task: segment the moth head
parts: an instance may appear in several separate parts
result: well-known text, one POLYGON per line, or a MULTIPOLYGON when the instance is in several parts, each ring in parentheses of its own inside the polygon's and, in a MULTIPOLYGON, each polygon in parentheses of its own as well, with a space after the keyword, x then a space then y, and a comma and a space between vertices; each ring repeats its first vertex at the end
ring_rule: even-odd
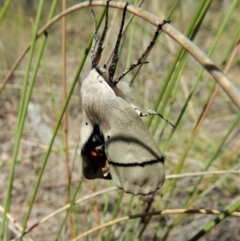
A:
POLYGON ((107 69, 107 65, 102 66, 104 67, 96 67, 97 70, 99 74, 103 77, 105 81, 109 83, 109 73, 107 69))

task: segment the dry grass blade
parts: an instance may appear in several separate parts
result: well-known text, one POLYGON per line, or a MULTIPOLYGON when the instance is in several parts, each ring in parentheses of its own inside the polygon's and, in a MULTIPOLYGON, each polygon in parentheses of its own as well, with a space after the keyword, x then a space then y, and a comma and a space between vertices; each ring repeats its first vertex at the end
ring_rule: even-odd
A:
MULTIPOLYGON (((17 230, 19 233, 18 235, 20 236, 23 230, 23 228, 13 217, 10 213, 6 213, 8 214, 6 215, 9 220, 11 223, 8 225, 13 225, 17 230)), ((26 241, 24 240, 29 241, 33 241, 33 239, 29 237, 24 237, 23 240, 26 241)), ((4 213, 4 209, 1 205, 0 208, 0 212, 4 213)), ((10 241, 18 240, 18 238, 15 238, 10 241)))
MULTIPOLYGON (((142 217, 146 217, 159 215, 176 214, 201 214, 218 215, 222 213, 221 211, 212 209, 213 210, 201 209, 169 209, 171 210, 166 210, 153 212, 140 214, 128 216, 123 217, 112 220, 96 227, 89 230, 85 232, 70 241, 75 241, 79 240, 84 237, 88 236, 90 234, 99 230, 118 223, 142 217)), ((236 217, 240 218, 240 212, 234 212, 230 215, 233 217, 236 217)))

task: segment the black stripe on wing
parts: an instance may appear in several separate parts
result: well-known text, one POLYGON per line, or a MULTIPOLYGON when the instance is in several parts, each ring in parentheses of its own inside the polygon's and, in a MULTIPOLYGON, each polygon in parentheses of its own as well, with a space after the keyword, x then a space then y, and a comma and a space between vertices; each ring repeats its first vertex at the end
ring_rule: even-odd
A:
POLYGON ((107 162, 111 165, 112 165, 120 167, 134 167, 138 166, 143 167, 148 165, 152 165, 160 162, 164 163, 164 158, 163 156, 160 158, 156 159, 148 161, 147 161, 140 163, 134 162, 136 163, 122 163, 110 161, 107 162))

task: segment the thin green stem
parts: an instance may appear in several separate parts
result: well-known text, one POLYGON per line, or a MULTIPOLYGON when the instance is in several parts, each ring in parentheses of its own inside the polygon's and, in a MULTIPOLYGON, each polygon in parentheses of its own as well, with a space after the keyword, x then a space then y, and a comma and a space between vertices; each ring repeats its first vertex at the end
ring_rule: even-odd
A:
POLYGON ((0 232, 0 239, 4 240, 7 236, 3 237, 4 233, 7 234, 7 228, 6 213, 10 211, 11 198, 11 194, 14 176, 17 159, 18 152, 22 133, 26 116, 27 110, 27 103, 25 103, 25 99, 27 94, 27 88, 30 69, 31 67, 32 59, 35 47, 37 33, 41 15, 43 8, 44 0, 41 0, 39 3, 33 31, 31 44, 29 56, 26 68, 26 72, 24 80, 23 89, 20 102, 20 106, 18 114, 17 129, 16 133, 14 146, 12 158, 12 163, 9 176, 8 179, 7 192, 5 200, 4 212, 2 226, 0 232))
POLYGON ((191 238, 190 237, 189 241, 195 241, 199 240, 202 236, 209 232, 221 222, 229 216, 235 211, 239 209, 240 207, 240 200, 238 201, 232 205, 222 213, 215 218, 214 220, 209 223, 202 229, 196 234, 191 238))

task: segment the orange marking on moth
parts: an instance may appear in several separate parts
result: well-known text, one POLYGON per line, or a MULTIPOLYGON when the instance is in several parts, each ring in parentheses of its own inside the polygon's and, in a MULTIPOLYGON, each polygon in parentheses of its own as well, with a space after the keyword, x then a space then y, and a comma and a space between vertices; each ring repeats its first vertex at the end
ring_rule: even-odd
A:
POLYGON ((94 150, 95 151, 91 151, 91 156, 94 157, 98 157, 98 153, 94 150))
POLYGON ((108 163, 107 159, 104 164, 106 165, 101 168, 102 172, 102 173, 106 173, 109 172, 108 163))

